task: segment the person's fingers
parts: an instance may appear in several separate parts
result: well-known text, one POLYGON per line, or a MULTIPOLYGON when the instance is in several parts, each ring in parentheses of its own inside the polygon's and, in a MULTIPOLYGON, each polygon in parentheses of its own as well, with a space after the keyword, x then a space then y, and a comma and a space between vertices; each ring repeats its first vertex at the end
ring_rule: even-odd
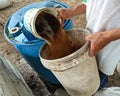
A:
POLYGON ((58 13, 57 18, 60 19, 61 19, 61 17, 58 13))
POLYGON ((62 14, 60 14, 62 9, 61 8, 57 8, 56 11, 58 12, 57 17, 59 19, 62 26, 64 25, 64 18, 60 15, 62 14))
POLYGON ((86 35, 86 40, 90 42, 89 47, 89 56, 92 57, 95 55, 94 51, 95 53, 95 49, 93 45, 92 39, 92 35, 91 34, 87 36, 86 35))
POLYGON ((64 25, 64 20, 65 22, 64 18, 61 18, 61 23, 63 27, 64 25))
POLYGON ((90 45, 89 54, 90 57, 93 57, 95 55, 94 50, 92 47, 92 45, 90 45))
POLYGON ((60 8, 56 8, 56 11, 59 12, 63 9, 60 8))
POLYGON ((93 57, 95 55, 94 50, 90 41, 89 49, 89 53, 88 53, 90 57, 93 57))
POLYGON ((58 13, 58 17, 59 15, 62 16, 63 12, 64 9, 58 8, 56 10, 58 13))
POLYGON ((87 37, 86 35, 86 40, 89 41, 92 39, 92 35, 88 35, 87 37))
POLYGON ((60 19, 61 17, 61 9, 57 8, 56 9, 57 13, 58 11, 57 18, 60 19))

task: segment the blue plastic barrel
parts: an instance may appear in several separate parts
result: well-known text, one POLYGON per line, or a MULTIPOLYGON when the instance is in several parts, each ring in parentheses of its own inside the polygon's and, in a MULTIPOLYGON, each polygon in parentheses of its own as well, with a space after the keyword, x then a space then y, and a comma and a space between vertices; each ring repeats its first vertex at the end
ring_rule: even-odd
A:
MULTIPOLYGON (((8 20, 5 25, 4 31, 4 35, 8 42, 10 42, 23 57, 34 70, 46 81, 52 84, 58 84, 56 85, 60 84, 59 82, 50 70, 47 69, 41 64, 39 56, 39 51, 41 47, 45 42, 43 40, 36 38, 29 34, 27 36, 27 30, 25 29, 22 20, 23 22, 23 18, 26 11, 32 8, 50 7, 59 8, 69 8, 69 6, 63 3, 54 1, 43 1, 41 2, 37 2, 26 6, 20 9, 13 14, 8 20), (12 37, 10 34, 10 30, 8 30, 13 28, 15 27, 19 27, 19 35, 13 35, 16 37, 12 37), (28 38, 29 36, 29 40, 28 38)), ((65 23, 63 27, 66 30, 73 28, 73 24, 72 19, 65 21, 65 23)))

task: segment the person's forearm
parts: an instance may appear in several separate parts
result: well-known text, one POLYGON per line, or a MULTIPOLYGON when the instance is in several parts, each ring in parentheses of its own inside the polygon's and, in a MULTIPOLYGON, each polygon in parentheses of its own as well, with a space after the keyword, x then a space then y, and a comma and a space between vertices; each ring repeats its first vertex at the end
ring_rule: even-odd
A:
POLYGON ((108 35, 109 35, 109 39, 112 41, 119 39, 120 39, 120 28, 116 29, 115 29, 107 31, 108 35))
POLYGON ((74 13, 74 16, 80 15, 86 13, 86 5, 83 3, 81 3, 79 4, 72 9, 73 13, 74 13))

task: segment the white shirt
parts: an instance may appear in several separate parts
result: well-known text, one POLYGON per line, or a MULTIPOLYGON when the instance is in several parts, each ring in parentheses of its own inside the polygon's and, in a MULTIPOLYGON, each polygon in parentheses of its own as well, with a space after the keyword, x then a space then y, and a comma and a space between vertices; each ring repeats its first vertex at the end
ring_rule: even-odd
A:
MULTIPOLYGON (((86 14, 87 22, 87 26, 86 26, 89 31, 92 32, 104 31, 117 28, 120 28, 120 0, 87 0, 87 9, 86 14)), ((104 73, 108 75, 112 75, 113 74, 117 64, 119 62, 120 58, 120 38, 119 40, 113 41, 110 43, 99 52, 98 52, 97 56, 97 60, 99 65, 99 69, 104 73)))

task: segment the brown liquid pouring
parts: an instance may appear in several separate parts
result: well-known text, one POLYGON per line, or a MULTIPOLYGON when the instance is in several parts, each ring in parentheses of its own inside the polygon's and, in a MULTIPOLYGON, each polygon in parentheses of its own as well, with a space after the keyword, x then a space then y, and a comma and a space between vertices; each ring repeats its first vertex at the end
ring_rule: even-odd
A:
POLYGON ((46 54, 45 52, 44 58, 49 59, 55 59, 63 57, 68 55, 72 53, 78 49, 71 45, 71 42, 69 41, 67 36, 60 23, 58 19, 54 16, 50 14, 45 12, 41 12, 36 19, 35 24, 36 30, 39 35, 46 41, 47 50, 48 50, 46 54))

